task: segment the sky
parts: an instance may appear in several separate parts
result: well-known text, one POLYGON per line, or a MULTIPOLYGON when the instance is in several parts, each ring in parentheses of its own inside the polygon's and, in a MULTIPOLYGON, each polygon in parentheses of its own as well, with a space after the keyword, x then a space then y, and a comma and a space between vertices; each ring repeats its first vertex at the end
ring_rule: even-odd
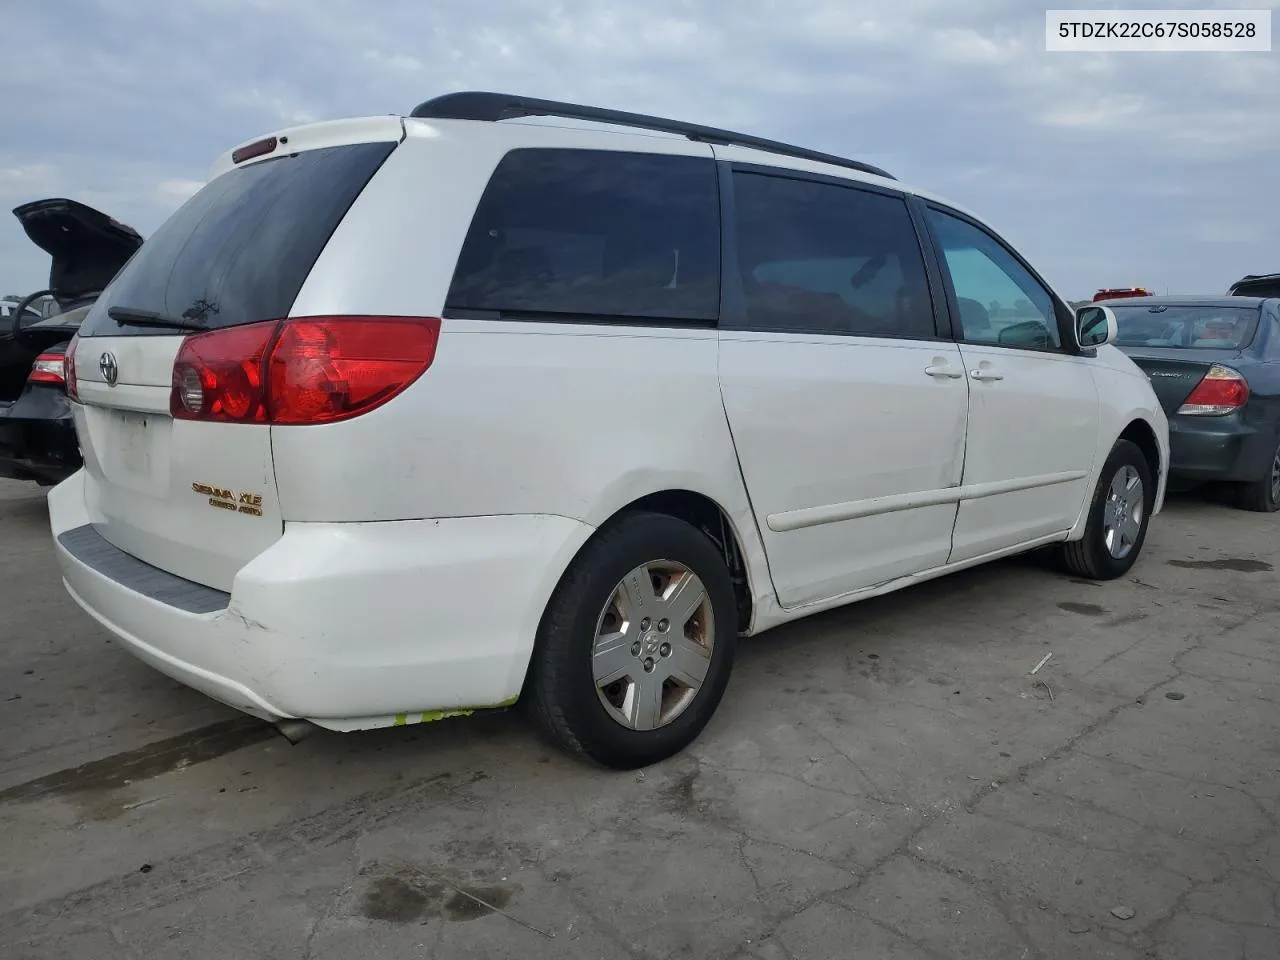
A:
MULTIPOLYGON (((1280 271, 1280 41, 1272 53, 1046 53, 1044 6, 1010 0, 529 0, 0 0, 8 68, 0 73, 0 206, 60 195, 88 203, 148 235, 202 183, 214 158, 235 144, 298 123, 349 116, 407 113, 421 100, 458 89, 495 90, 668 116, 790 141, 882 165, 904 182, 946 197, 980 215, 1016 247, 1069 299, 1087 298, 1099 287, 1142 285, 1162 293, 1220 293, 1243 274, 1280 271)), ((26 238, 15 217, 0 218, 0 295, 45 287, 49 258, 26 238)), ((1163 2, 1158 8, 1277 8, 1280 0, 1163 2)), ((1057 1, 1055 8, 1141 5, 1057 1)))

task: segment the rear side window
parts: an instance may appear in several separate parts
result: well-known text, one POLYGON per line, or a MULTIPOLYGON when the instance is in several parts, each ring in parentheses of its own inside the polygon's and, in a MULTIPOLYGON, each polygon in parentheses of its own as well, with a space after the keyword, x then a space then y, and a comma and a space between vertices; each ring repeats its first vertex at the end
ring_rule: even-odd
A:
POLYGON ((327 148, 278 157, 229 171, 203 187, 150 237, 121 271, 82 325, 81 336, 173 334, 173 329, 120 325, 106 315, 109 306, 119 306, 202 322, 211 329, 286 317, 315 261, 356 197, 395 147, 395 143, 368 143, 327 148))
POLYGON ((463 247, 446 303, 449 311, 481 311, 523 317, 715 322, 719 304, 719 206, 714 160, 707 158, 562 149, 519 149, 501 160, 481 199, 463 247))
POLYGON ((936 335, 925 267, 918 238, 904 199, 867 190, 807 180, 741 172, 734 174, 738 256, 749 328, 783 332, 914 338, 930 338, 936 335))

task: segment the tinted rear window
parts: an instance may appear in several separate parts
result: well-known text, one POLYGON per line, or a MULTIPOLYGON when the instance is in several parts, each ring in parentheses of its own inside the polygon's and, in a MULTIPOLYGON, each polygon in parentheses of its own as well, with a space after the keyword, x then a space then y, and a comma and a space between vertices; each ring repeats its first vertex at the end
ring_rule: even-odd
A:
POLYGON ((236 168, 204 186, 150 237, 117 276, 81 327, 81 336, 173 334, 174 330, 120 325, 107 316, 107 307, 116 306, 197 320, 213 329, 286 316, 316 259, 355 198, 395 147, 394 143, 370 143, 306 151, 236 168))
POLYGON ((1240 350, 1252 342, 1258 325, 1259 311, 1257 307, 1153 305, 1133 306, 1109 304, 1117 318, 1118 335, 1115 343, 1119 346, 1172 348, 1240 350))
POLYGON ((719 311, 719 208, 714 160, 701 158, 584 150, 524 149, 511 152, 500 162, 481 199, 463 247, 446 303, 449 310, 495 312, 501 315, 557 318, 714 321, 719 311))

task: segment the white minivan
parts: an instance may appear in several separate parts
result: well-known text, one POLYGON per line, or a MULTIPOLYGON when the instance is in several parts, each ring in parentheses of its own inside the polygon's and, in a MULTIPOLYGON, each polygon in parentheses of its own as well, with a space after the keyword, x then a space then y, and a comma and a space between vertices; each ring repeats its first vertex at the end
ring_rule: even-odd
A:
POLYGON ((309 124, 245 144, 217 160, 208 183, 147 240, 94 305, 70 351, 67 375, 85 467, 50 492, 50 516, 65 585, 75 600, 145 662, 216 699, 271 722, 294 717, 340 732, 423 721, 521 700, 560 745, 614 768, 647 765, 681 750, 706 726, 727 686, 737 637, 996 558, 1053 544, 1075 575, 1114 579, 1132 566, 1163 500, 1168 460, 1167 421, 1146 377, 1112 345, 1116 320, 1106 307, 1073 312, 1010 245, 975 217, 866 164, 713 128, 523 97, 465 92, 427 101, 410 114, 309 124))

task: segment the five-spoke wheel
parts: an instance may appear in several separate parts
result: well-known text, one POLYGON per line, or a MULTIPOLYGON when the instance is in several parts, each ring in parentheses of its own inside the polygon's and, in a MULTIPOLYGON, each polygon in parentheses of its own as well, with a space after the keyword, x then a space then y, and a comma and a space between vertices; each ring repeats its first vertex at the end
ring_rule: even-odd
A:
POLYGON ((1137 559, 1145 539, 1156 490, 1151 467, 1141 449, 1129 440, 1119 440, 1113 447, 1104 465, 1089 505, 1084 534, 1081 539, 1061 545, 1061 557, 1069 571, 1078 576, 1102 580, 1117 578, 1127 572, 1137 559))

